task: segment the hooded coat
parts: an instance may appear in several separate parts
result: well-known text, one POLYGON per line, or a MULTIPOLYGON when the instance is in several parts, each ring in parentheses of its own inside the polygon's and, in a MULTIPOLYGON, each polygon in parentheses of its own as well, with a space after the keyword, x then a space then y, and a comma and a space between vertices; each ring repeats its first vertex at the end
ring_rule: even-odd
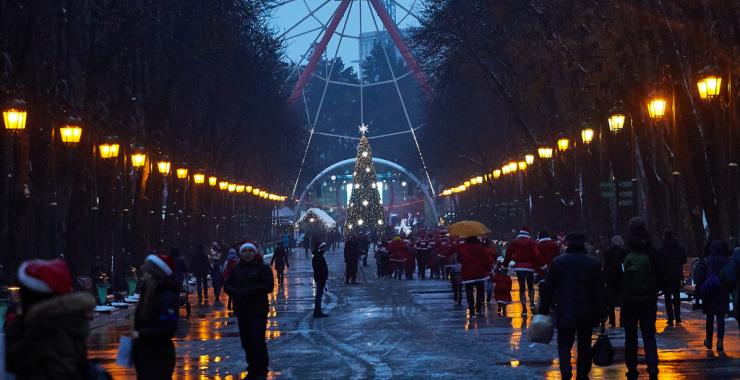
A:
POLYGON ((460 246, 458 256, 459 260, 462 265, 462 282, 489 279, 492 270, 493 260, 492 255, 479 243, 470 243, 466 242, 460 246))
MULTIPOLYGON (((707 251, 707 256, 704 261, 697 265, 694 275, 694 280, 697 286, 705 281, 708 275, 710 270, 718 275, 723 267, 730 262, 730 258, 726 254, 726 247, 721 240, 714 240, 710 242, 707 251)), ((702 309, 705 314, 712 315, 727 314, 729 311, 729 290, 724 286, 720 285, 716 290, 708 294, 702 295, 702 309)))
POLYGON ((521 234, 509 244, 504 261, 504 266, 507 267, 511 261, 515 262, 513 269, 515 271, 523 271, 534 272, 539 270, 543 265, 543 264, 537 244, 530 236, 521 234))
POLYGON ((658 254, 660 265, 660 287, 665 291, 678 291, 681 286, 681 281, 683 278, 683 266, 687 261, 687 254, 685 250, 676 240, 671 238, 664 241, 662 247, 658 250, 658 254))
POLYGON ((11 325, 6 328, 6 360, 7 370, 16 375, 17 379, 32 380, 42 380, 46 379, 67 380, 86 378, 88 372, 87 349, 86 341, 89 333, 89 320, 95 307, 95 300, 91 294, 79 292, 56 296, 36 303, 11 325))

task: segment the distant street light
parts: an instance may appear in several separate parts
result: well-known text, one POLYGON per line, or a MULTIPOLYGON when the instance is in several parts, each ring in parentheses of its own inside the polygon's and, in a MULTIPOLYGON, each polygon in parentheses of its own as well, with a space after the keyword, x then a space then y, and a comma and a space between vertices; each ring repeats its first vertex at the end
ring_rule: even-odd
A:
POLYGON ((181 167, 176 169, 176 175, 178 179, 187 179, 188 177, 188 168, 184 167, 181 167))
POLYGON ((589 128, 586 128, 581 131, 581 135, 583 143, 585 144, 589 144, 593 141, 595 133, 593 129, 589 128))
POLYGON ((80 141, 82 133, 81 123, 81 119, 74 117, 69 117, 66 121, 60 128, 60 133, 61 139, 63 143, 69 146, 73 146, 77 145, 80 141))
POLYGON ((27 114, 27 105, 25 101, 21 99, 14 99, 9 101, 3 109, 3 120, 5 129, 11 132, 18 132, 24 130, 26 126, 27 114))
POLYGON ((701 100, 706 101, 710 101, 720 95, 721 91, 722 77, 716 74, 717 69, 713 67, 708 67, 703 70, 699 74, 701 78, 697 82, 697 86, 699 94, 701 100))
POLYGON ((526 154, 525 157, 525 162, 528 164, 526 165, 531 165, 534 163, 535 157, 533 154, 526 154))
POLYGON ((143 151, 142 149, 131 154, 131 163, 133 167, 138 168, 143 167, 146 161, 146 155, 143 151))
POLYGON ((520 161, 516 164, 518 165, 518 170, 523 171, 525 171, 526 170, 528 166, 526 161, 520 161))
POLYGON ((558 150, 562 152, 563 152, 567 151, 570 145, 570 141, 569 139, 565 137, 560 137, 557 142, 558 150))
POLYGON ((232 193, 236 191, 236 189, 237 185, 233 183, 229 183, 227 189, 229 193, 232 193))
POLYGON ((171 162, 165 159, 157 162, 157 164, 158 172, 164 176, 165 176, 169 175, 171 167, 171 162))
POLYGON ((202 173, 195 173, 193 176, 193 180, 195 184, 203 184, 205 181, 205 175, 202 173))
POLYGON ((608 121, 610 131, 614 133, 619 133, 623 129, 626 118, 624 114, 620 113, 615 113, 609 116, 608 121))
POLYGON ((541 159, 551 159, 553 155, 553 148, 547 147, 542 147, 538 148, 538 154, 541 159))
POLYGON ((216 176, 210 176, 208 179, 209 186, 211 187, 215 187, 217 184, 218 180, 216 176))
POLYGON ((223 191, 228 189, 229 183, 228 181, 222 181, 217 185, 219 185, 219 189, 223 191))
POLYGON ((654 120, 662 119, 666 112, 667 104, 667 100, 660 96, 655 95, 651 97, 648 101, 647 106, 648 113, 650 118, 654 120))
POLYGON ((98 148, 100 157, 103 159, 117 158, 119 154, 120 147, 118 143, 108 141, 103 143, 99 144, 98 148))
POLYGON ((493 172, 493 177, 494 179, 498 179, 501 176, 502 172, 500 169, 495 169, 493 172))

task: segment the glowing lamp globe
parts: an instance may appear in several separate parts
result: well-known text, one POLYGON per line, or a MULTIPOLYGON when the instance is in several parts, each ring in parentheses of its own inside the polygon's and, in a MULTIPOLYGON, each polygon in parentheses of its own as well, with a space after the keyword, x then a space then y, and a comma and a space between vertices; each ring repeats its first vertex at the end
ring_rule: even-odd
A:
POLYGON ((65 124, 60 127, 60 135, 61 139, 64 144, 73 146, 79 143, 81 139, 82 132, 82 128, 80 126, 81 122, 79 118, 68 118, 65 124))
POLYGON ((245 185, 244 185, 238 184, 240 185, 236 185, 236 192, 239 193, 244 193, 245 189, 245 185))
POLYGON ((131 163, 133 167, 138 168, 143 167, 146 161, 146 154, 141 152, 136 152, 138 153, 133 153, 131 156, 131 163))
POLYGON ((508 163, 509 171, 512 173, 516 172, 518 168, 518 163, 515 161, 513 161, 508 163))
POLYGON ((176 171, 176 175, 178 179, 184 179, 188 178, 188 169, 183 167, 184 168, 177 168, 176 171))
POLYGON ((229 182, 227 181, 222 181, 218 183, 218 185, 220 190, 227 190, 229 185, 229 182))
POLYGON ((26 102, 20 99, 12 99, 2 110, 5 129, 12 132, 16 132, 24 130, 26 126, 27 114, 27 106, 26 102))
POLYGON ((260 189, 258 188, 253 188, 252 194, 256 196, 259 196, 260 192, 260 189))
POLYGON ((553 154, 553 149, 549 147, 541 147, 539 148, 538 149, 538 154, 541 159, 548 159, 552 158, 553 154))
POLYGON ((166 160, 162 160, 157 162, 157 166, 158 170, 159 173, 166 176, 170 173, 171 167, 171 163, 166 160))
POLYGON ((528 166, 526 162, 524 161, 519 161, 518 164, 518 170, 522 171, 526 170, 528 166))
POLYGON ((229 183, 227 188, 228 192, 232 193, 236 191, 236 189, 237 185, 235 184, 229 183))
POLYGON ((557 143, 558 149, 559 151, 563 152, 567 151, 570 145, 570 142, 568 138, 563 137, 559 139, 558 139, 557 143))
POLYGON ((470 187, 471 185, 470 181, 466 181, 465 180, 464 185, 466 189, 470 187))
POLYGON ((503 175, 508 175, 511 171, 511 169, 508 164, 503 166, 502 165, 501 171, 503 175))
POLYGON ((593 141, 595 133, 593 129, 589 128, 586 128, 581 131, 581 137, 584 144, 589 144, 593 141))
POLYGON ((528 164, 526 165, 531 165, 534 163, 535 157, 533 154, 526 154, 525 157, 525 162, 528 164))
POLYGON ((208 179, 208 183, 210 187, 214 187, 216 186, 218 181, 216 176, 210 176, 208 179))
POLYGON ((618 133, 619 132, 623 129, 625 121, 626 118, 624 114, 618 113, 616 113, 609 116, 608 121, 610 131, 614 133, 618 133))
POLYGON ((106 143, 108 142, 99 144, 98 148, 100 157, 103 159, 117 158, 119 154, 120 147, 118 143, 106 143))
MULTIPOLYGON (((721 88, 722 78, 719 76, 712 73, 705 73, 702 77, 697 83, 698 90, 700 99, 706 101, 710 101, 719 96, 721 92, 721 88)), ((707 71, 712 71, 710 70, 704 70, 707 71)))
POLYGON ((202 173, 195 173, 193 176, 193 180, 195 184, 203 184, 205 181, 205 175, 202 173))
POLYGON ((482 176, 478 176, 476 177, 476 181, 478 184, 482 184, 483 182, 483 178, 482 176))
POLYGON ((250 185, 248 185, 245 187, 245 191, 248 193, 251 193, 253 189, 254 188, 250 185))
POLYGON ((663 118, 665 115, 667 107, 667 99, 657 96, 650 99, 647 104, 647 108, 648 114, 651 119, 656 120, 663 118))
POLYGON ((498 179, 501 176, 502 172, 500 169, 495 169, 493 172, 493 177, 494 179, 498 179))

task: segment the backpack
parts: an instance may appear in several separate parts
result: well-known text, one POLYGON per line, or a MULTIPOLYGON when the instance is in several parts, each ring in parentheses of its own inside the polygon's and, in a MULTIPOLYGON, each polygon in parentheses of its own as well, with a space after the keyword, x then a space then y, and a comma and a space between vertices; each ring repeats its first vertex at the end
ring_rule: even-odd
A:
POLYGON ((623 271, 621 281, 622 294, 624 299, 636 301, 648 300, 655 297, 655 287, 649 258, 645 253, 633 252, 627 255, 624 260, 622 265, 623 271))
POLYGON ((706 274, 704 280, 698 287, 699 293, 702 295, 707 295, 716 292, 720 287, 720 279, 716 272, 713 270, 706 260, 707 259, 703 259, 703 264, 706 274))

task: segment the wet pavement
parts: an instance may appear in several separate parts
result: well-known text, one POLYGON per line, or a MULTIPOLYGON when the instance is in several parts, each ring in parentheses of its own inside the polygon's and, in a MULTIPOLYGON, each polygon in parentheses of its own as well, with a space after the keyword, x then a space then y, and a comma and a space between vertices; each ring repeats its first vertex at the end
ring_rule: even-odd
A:
MULTIPOLYGON (((555 341, 548 345, 530 344, 524 339, 528 319, 520 317, 521 309, 518 304, 509 305, 506 316, 497 316, 494 304, 484 317, 470 319, 464 306, 454 305, 448 281, 376 279, 374 261, 371 257, 358 285, 343 285, 344 267, 341 252, 327 253, 330 275, 323 310, 331 316, 323 319, 312 319, 314 291, 310 259, 303 258, 303 250, 292 256, 291 266, 286 273, 285 286, 277 287, 272 295, 267 335, 271 369, 270 378, 301 379, 438 379, 483 379, 504 377, 508 379, 560 378, 555 341)), ((182 320, 176 341, 177 351, 176 379, 238 379, 246 376, 244 355, 240 345, 235 317, 223 308, 194 306, 192 317, 182 320)), ((657 327, 661 379, 740 379, 740 341, 736 321, 727 319, 725 353, 721 356, 703 348, 705 317, 687 303, 683 304, 684 325, 673 328, 667 328, 661 302, 657 327)), ((133 377, 133 371, 113 364, 119 336, 130 331, 129 312, 121 311, 115 316, 106 316, 96 323, 90 339, 90 357, 101 359, 116 379, 133 377)), ((591 372, 592 378, 624 379, 623 348, 624 334, 622 329, 608 329, 608 333, 616 350, 615 365, 606 368, 596 367, 591 372)), ((518 300, 517 285, 514 280, 513 298, 518 300)), ((644 363, 639 369, 645 373, 644 363)))

